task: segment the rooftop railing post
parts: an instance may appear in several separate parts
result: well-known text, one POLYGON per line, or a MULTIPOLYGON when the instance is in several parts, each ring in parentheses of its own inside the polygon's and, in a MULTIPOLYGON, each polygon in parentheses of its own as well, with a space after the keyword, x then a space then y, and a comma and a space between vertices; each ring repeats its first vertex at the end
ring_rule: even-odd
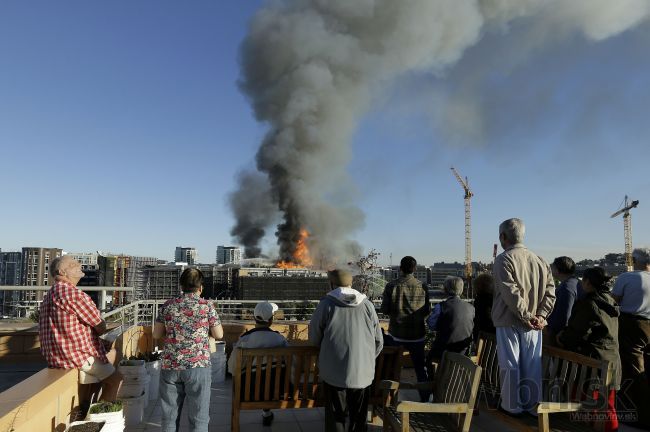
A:
POLYGON ((106 290, 101 290, 99 293, 99 307, 100 311, 104 311, 106 308, 106 290))

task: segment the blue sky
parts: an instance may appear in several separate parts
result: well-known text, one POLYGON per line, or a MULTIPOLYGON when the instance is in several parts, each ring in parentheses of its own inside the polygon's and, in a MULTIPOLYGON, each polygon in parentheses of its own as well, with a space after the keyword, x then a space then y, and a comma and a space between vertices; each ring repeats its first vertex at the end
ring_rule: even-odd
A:
MULTIPOLYGON (((8 0, 0 4, 0 180, 3 186, 0 231, 0 249, 17 250, 24 246, 60 247, 69 252, 110 251, 172 259, 175 245, 196 246, 201 261, 213 262, 217 244, 229 244, 233 220, 227 205, 227 194, 234 189, 234 178, 241 169, 253 166, 254 154, 266 128, 254 120, 249 105, 237 88, 239 45, 260 2, 170 1, 57 2, 8 0)), ((650 245, 650 181, 648 176, 650 59, 647 53, 650 31, 647 24, 597 44, 576 36, 545 46, 514 61, 509 50, 516 28, 509 34, 487 35, 453 67, 437 74, 420 72, 401 77, 374 97, 372 108, 361 120, 351 145, 354 153, 348 170, 358 189, 358 204, 366 215, 365 227, 355 237, 364 247, 380 250, 383 263, 410 253, 423 262, 463 260, 464 250, 463 192, 448 168, 453 164, 472 184, 474 258, 489 261, 499 222, 509 217, 521 217, 528 225, 527 245, 547 259, 564 254, 579 258, 591 258, 623 249, 623 221, 609 219, 626 194, 642 202, 633 213, 634 245, 650 245), (433 99, 467 92, 484 121, 480 137, 462 130, 457 133, 435 112, 433 99)), ((263 245, 272 252, 276 240, 270 235, 263 245)))

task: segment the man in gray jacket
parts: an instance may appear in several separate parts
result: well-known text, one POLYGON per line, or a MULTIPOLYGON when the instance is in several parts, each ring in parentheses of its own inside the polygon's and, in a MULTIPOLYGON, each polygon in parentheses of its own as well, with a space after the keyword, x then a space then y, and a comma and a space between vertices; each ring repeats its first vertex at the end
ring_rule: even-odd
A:
POLYGON ((352 288, 352 275, 344 270, 334 270, 329 272, 330 285, 332 289, 320 302, 313 315, 309 327, 309 339, 311 343, 320 347, 318 366, 323 383, 325 400, 325 431, 330 432, 345 432, 346 418, 349 414, 350 424, 349 431, 366 431, 369 396, 369 389, 374 376, 376 358, 383 348, 383 338, 374 306, 365 295, 352 288))
POLYGON ((510 415, 517 416, 525 411, 536 416, 536 408, 541 394, 542 342, 542 330, 546 324, 546 319, 553 309, 555 300, 554 283, 550 267, 544 260, 523 246, 525 227, 522 220, 514 218, 504 221, 499 227, 499 239, 504 252, 495 259, 494 268, 495 290, 492 311, 492 318, 496 328, 497 350, 501 381, 501 409, 510 415))

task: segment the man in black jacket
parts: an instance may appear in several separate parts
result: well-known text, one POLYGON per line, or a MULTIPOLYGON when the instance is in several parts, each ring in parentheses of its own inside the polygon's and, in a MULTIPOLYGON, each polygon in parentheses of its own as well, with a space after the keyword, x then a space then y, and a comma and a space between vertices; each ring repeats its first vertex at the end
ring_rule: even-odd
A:
MULTIPOLYGON (((425 366, 424 348, 426 331, 425 321, 430 312, 429 295, 427 290, 413 274, 417 266, 415 258, 406 255, 400 262, 400 269, 401 277, 387 284, 384 291, 381 312, 390 317, 388 333, 385 338, 384 345, 389 346, 401 346, 409 352, 414 366, 418 382, 428 381, 427 372, 425 366)), ((421 390, 420 395, 423 401, 428 400, 428 392, 421 390)))

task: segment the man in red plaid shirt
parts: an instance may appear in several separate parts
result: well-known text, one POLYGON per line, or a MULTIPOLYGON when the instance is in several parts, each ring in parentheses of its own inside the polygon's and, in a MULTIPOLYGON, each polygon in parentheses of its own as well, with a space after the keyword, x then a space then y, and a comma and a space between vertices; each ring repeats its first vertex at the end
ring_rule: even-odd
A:
POLYGON ((46 359, 50 368, 69 369, 79 368, 81 384, 101 382, 102 386, 101 400, 115 401, 122 377, 107 358, 106 349, 99 336, 107 331, 107 327, 92 299, 75 286, 84 275, 80 263, 68 256, 62 256, 54 259, 50 264, 49 271, 55 282, 51 289, 45 295, 39 312, 39 334, 42 353, 46 359))

